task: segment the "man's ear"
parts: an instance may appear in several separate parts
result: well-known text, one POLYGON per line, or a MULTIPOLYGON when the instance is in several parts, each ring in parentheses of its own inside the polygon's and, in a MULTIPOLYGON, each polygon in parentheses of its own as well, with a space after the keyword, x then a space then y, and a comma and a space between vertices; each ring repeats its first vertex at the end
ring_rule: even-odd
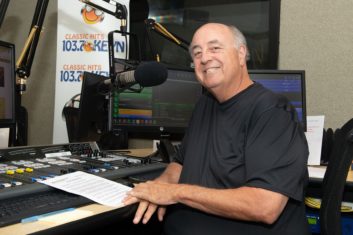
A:
POLYGON ((246 58, 247 50, 245 46, 244 45, 240 45, 239 50, 238 48, 239 57, 239 61, 241 66, 245 65, 246 63, 246 58))

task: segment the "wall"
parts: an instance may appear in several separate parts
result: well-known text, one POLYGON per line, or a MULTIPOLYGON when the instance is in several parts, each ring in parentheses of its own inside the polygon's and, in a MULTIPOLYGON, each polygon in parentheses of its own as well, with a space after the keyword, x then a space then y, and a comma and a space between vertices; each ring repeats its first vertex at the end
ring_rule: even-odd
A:
POLYGON ((306 71, 307 109, 308 115, 325 115, 325 126, 330 127, 337 128, 341 126, 348 120, 353 117, 353 48, 353 1, 339 0, 334 1, 328 0, 314 1, 316 0, 282 0, 281 11, 279 68, 284 69, 303 69, 306 71))
MULTIPOLYGON (((328 0, 317 1, 313 0, 282 0, 281 7, 279 69, 306 69, 307 87, 307 102, 309 115, 317 115, 322 114, 326 115, 325 126, 336 128, 341 126, 344 122, 353 117, 353 110, 352 106, 353 96, 353 19, 352 15, 353 1, 341 0, 332 1, 328 0)), ((23 104, 29 112, 29 144, 34 145, 52 143, 52 130, 53 120, 56 48, 57 0, 50 0, 44 24, 45 29, 39 43, 27 87, 27 91, 23 97, 23 104)), ((28 34, 37 0, 17 0, 10 2, 6 16, 0 31, 0 40, 12 42, 17 46, 17 59, 28 34)), ((146 144, 142 141, 133 142, 133 146, 140 147, 146 144)))

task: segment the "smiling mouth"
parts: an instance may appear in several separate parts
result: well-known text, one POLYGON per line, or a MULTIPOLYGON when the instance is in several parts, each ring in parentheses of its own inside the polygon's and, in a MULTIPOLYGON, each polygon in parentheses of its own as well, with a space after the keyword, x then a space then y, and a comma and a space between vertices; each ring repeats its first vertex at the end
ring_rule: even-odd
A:
POLYGON ((208 68, 204 70, 204 72, 205 74, 212 73, 218 69, 220 68, 218 67, 210 67, 212 68, 208 68))

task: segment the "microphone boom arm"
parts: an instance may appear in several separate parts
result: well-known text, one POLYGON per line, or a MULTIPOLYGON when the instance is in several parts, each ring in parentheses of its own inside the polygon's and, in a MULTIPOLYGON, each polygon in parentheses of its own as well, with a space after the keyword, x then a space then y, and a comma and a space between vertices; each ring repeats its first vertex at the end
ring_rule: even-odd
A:
MULTIPOLYGON (((145 24, 149 30, 152 30, 161 36, 168 40, 177 45, 188 52, 189 48, 190 43, 184 39, 170 32, 164 27, 159 23, 156 22, 152 19, 147 19, 146 21, 145 19, 145 24)), ((157 60, 159 60, 159 56, 156 52, 157 60)))
POLYGON ((38 0, 33 18, 31 26, 31 29, 24 46, 18 59, 16 63, 16 73, 19 78, 16 83, 17 83, 19 93, 22 94, 26 89, 26 80, 30 75, 30 73, 34 57, 39 40, 40 34, 41 33, 44 20, 49 0, 38 0))
POLYGON ((0 28, 1 26, 3 21, 8 7, 9 3, 10 0, 4 0, 0 1, 0 28))

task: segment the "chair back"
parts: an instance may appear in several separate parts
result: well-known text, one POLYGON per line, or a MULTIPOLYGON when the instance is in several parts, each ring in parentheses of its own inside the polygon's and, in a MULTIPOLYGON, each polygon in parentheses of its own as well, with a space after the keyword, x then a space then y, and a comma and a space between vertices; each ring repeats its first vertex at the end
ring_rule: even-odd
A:
POLYGON ((323 181, 323 190, 322 201, 320 211, 320 227, 322 235, 337 235, 342 234, 341 215, 341 203, 347 176, 352 163, 353 155, 353 126, 352 128, 353 121, 349 120, 342 128, 335 131, 334 143, 325 175, 323 181))

